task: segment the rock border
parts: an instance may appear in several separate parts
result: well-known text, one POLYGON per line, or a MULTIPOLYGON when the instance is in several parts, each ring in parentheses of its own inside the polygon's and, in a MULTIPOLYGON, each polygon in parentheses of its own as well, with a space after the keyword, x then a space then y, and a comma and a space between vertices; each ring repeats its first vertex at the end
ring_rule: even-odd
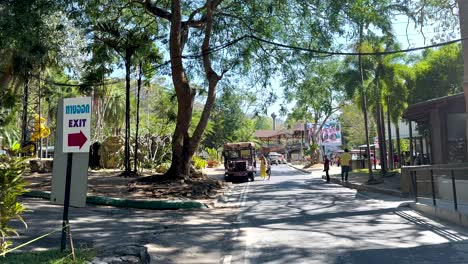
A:
POLYGON ((106 248, 98 248, 97 256, 91 261, 87 264, 117 264, 121 263, 148 264, 151 262, 151 258, 148 252, 147 247, 136 244, 125 244, 121 245, 116 245, 110 246, 106 248))

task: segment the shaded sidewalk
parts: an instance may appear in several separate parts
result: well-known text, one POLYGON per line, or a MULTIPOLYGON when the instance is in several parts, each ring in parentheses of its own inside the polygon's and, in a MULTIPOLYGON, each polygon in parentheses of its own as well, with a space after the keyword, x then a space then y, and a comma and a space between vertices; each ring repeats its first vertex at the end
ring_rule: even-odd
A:
MULTIPOLYGON (((341 181, 341 167, 334 166, 330 166, 330 181, 348 188, 355 189, 359 191, 366 191, 385 194, 400 197, 405 197, 401 191, 400 183, 400 179, 401 175, 397 173, 389 177, 381 177, 378 173, 374 172, 374 177, 377 179, 382 180, 382 182, 375 184, 367 184, 368 178, 368 174, 363 172, 353 172, 353 171, 349 173, 348 182, 341 181)), ((323 166, 314 166, 310 168, 303 168, 303 165, 288 165, 291 167, 306 173, 315 173, 313 174, 321 173, 324 180, 325 178, 325 172, 323 172, 323 166)))

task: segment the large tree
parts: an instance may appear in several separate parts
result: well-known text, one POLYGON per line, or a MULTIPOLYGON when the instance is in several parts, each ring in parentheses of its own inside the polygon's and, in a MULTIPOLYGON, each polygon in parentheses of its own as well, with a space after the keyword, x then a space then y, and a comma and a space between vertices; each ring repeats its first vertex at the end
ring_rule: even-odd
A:
POLYGON ((310 136, 311 140, 310 144, 311 160, 312 164, 318 162, 318 147, 319 137, 325 124, 331 116, 343 106, 345 98, 344 93, 336 82, 335 76, 340 70, 341 63, 336 60, 322 59, 309 63, 304 70, 297 72, 289 72, 287 81, 284 82, 286 99, 290 102, 295 102, 295 105, 289 117, 300 122, 312 123, 315 128, 310 136))
MULTIPOLYGON (((256 68, 256 82, 260 83, 273 73, 279 67, 271 61, 271 55, 280 51, 270 48, 266 49, 262 43, 249 41, 245 36, 254 34, 267 39, 288 40, 293 42, 299 39, 299 35, 306 31, 311 35, 316 34, 316 38, 308 41, 309 45, 316 47, 320 40, 328 40, 328 44, 321 42, 325 47, 329 46, 331 37, 328 28, 329 24, 319 17, 327 12, 328 3, 306 4, 302 1, 278 1, 274 3, 244 2, 213 0, 186 2, 175 0, 170 2, 166 1, 157 2, 149 1, 139 1, 150 12, 163 23, 169 23, 169 50, 171 62, 171 74, 178 101, 177 123, 172 142, 172 164, 170 170, 166 173, 166 177, 171 178, 189 175, 189 162, 199 144, 215 101, 217 86, 227 69, 237 68, 256 68), (192 57, 184 55, 187 46, 202 59, 200 65, 203 71, 204 78, 208 87, 203 111, 200 120, 193 134, 189 134, 194 99, 197 95, 197 90, 192 87, 186 61, 192 57), (225 47, 228 51, 218 54, 210 54, 225 47), (291 11, 298 20, 293 21, 291 11), (237 39, 237 41, 229 42, 225 39, 237 39)), ((331 23, 337 23, 335 19, 331 23)))
POLYGON ((204 141, 204 145, 211 148, 217 148, 222 147, 224 143, 239 141, 235 134, 243 125, 244 121, 247 117, 240 107, 242 103, 242 96, 236 93, 236 91, 231 87, 224 90, 215 103, 212 115, 210 117, 211 122, 212 120, 213 128, 208 132, 204 141))
MULTIPOLYGON (((360 103, 350 103, 341 108, 340 114, 338 118, 342 129, 343 145, 349 149, 355 149, 366 142, 365 134, 361 132, 364 120, 360 107, 360 103)), ((371 116, 369 130, 369 136, 372 138, 376 136, 376 129, 375 122, 371 116)))
MULTIPOLYGON (((139 11, 131 13, 133 17, 151 14, 163 29, 157 41, 167 47, 171 65, 170 72, 177 99, 177 120, 172 143, 172 164, 166 178, 183 177, 189 175, 189 163, 201 140, 214 104, 218 84, 227 70, 234 72, 243 77, 243 82, 266 88, 270 86, 269 78, 288 60, 301 52, 297 50, 285 50, 269 43, 268 40, 314 49, 331 49, 334 37, 339 36, 354 40, 359 29, 379 28, 386 35, 391 27, 391 16, 396 12, 406 12, 407 1, 395 3, 389 0, 331 1, 319 1, 283 0, 271 2, 220 0, 183 1, 179 0, 168 1, 136 0, 130 2, 118 0, 106 1, 93 0, 94 8, 89 9, 98 17, 105 17, 106 11, 116 4, 125 3, 121 9, 123 15, 128 8, 136 6, 144 8, 145 12, 139 11), (201 116, 192 134, 190 131, 194 101, 201 98, 205 99, 201 116), (202 94, 193 84, 199 82, 208 89, 202 94)), ((77 10, 80 17, 80 9, 73 3, 69 10, 77 10)), ((115 23, 121 22, 117 16, 115 23)), ((91 2, 76 0, 80 3, 91 2)), ((135 25, 129 22, 128 26, 135 25)))
POLYGON ((410 88, 409 103, 415 103, 456 93, 463 92, 463 59, 461 45, 457 44, 453 44, 436 49, 425 50, 422 55, 421 59, 416 61, 412 66, 412 69, 415 75, 415 84, 410 88))
POLYGON ((408 1, 397 1, 397 2, 385 0, 360 0, 350 2, 347 6, 348 8, 344 9, 338 14, 348 19, 349 32, 348 36, 355 42, 353 50, 358 53, 357 59, 353 64, 355 66, 346 73, 351 74, 355 74, 357 78, 348 78, 347 87, 355 90, 350 94, 357 94, 361 102, 361 107, 364 117, 364 131, 366 135, 366 149, 369 173, 369 178, 368 182, 372 182, 374 178, 372 171, 372 166, 370 156, 370 148, 368 122, 368 98, 374 93, 369 93, 369 83, 365 83, 369 78, 369 73, 365 71, 367 62, 365 56, 360 53, 366 53, 366 40, 375 35, 380 36, 387 42, 391 42, 395 37, 393 30, 393 20, 396 15, 407 15, 408 19, 417 23, 421 23, 415 18, 412 3, 408 1))
POLYGON ((0 107, 10 107, 16 104, 16 97, 19 93, 19 87, 23 86, 22 97, 22 124, 21 141, 24 145, 28 140, 29 109, 31 90, 31 85, 39 86, 39 81, 40 73, 44 72, 47 67, 54 67, 58 66, 59 62, 64 60, 64 56, 63 49, 67 40, 65 33, 68 28, 59 9, 60 5, 59 1, 34 0, 16 1, 7 0, 0 3, 0 56, 2 59, 0 62, 0 84, 2 99, 2 103, 0 107))
POLYGON ((85 11, 86 21, 85 25, 88 31, 88 37, 92 40, 89 48, 92 52, 93 57, 89 63, 91 69, 90 74, 86 77, 91 88, 94 81, 102 82, 106 73, 117 63, 122 63, 125 70, 125 120, 124 169, 123 176, 131 176, 130 152, 130 104, 131 74, 133 67, 137 68, 138 65, 143 66, 143 61, 150 65, 158 62, 157 50, 154 46, 154 39, 157 33, 157 24, 146 15, 138 16, 132 15, 136 12, 141 12, 142 8, 137 6, 128 7, 126 1, 113 1, 112 4, 101 10, 101 2, 97 1, 84 1, 83 6, 85 11), (148 57, 151 61, 144 60, 143 57, 148 57), (94 72, 95 67, 99 70, 94 72))

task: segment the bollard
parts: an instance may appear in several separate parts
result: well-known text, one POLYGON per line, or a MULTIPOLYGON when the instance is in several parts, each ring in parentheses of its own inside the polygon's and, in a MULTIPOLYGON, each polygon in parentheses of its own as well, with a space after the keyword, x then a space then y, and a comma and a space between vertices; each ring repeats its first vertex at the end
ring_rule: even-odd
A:
POLYGON ((458 207, 456 191, 455 176, 453 168, 451 171, 452 185, 453 193, 454 207, 455 211, 458 211, 458 207))
POLYGON ((432 194, 433 204, 435 208, 436 206, 436 198, 435 193, 434 178, 433 170, 431 168, 430 172, 431 180, 431 186, 432 194))
POLYGON ((411 171, 410 174, 412 180, 413 190, 415 198, 415 202, 418 202, 417 186, 417 182, 416 171, 411 171))

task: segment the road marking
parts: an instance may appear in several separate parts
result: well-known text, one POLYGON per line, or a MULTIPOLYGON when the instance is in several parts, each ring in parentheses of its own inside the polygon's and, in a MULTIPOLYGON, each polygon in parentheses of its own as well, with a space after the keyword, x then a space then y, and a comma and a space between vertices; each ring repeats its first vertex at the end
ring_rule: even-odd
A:
POLYGON ((240 209, 241 207, 242 209, 242 207, 245 203, 243 204, 242 202, 244 199, 247 189, 247 188, 249 184, 249 182, 246 182, 248 183, 244 185, 244 189, 242 190, 241 195, 240 194, 238 201, 240 209))
MULTIPOLYGON (((240 210, 240 211, 236 218, 235 223, 236 224, 241 224, 243 217, 242 207, 244 207, 247 199, 247 193, 249 182, 247 182, 244 186, 244 187, 239 197, 238 202, 240 210)), ((232 234, 232 241, 236 241, 240 240, 240 227, 235 229, 231 230, 232 234)), ((232 259, 232 255, 225 255, 223 259, 223 264, 231 264, 232 259)), ((247 244, 244 249, 243 256, 243 263, 245 263, 245 252, 247 248, 247 244)))
POLYGON ((223 260, 223 264, 230 264, 232 259, 232 255, 228 255, 226 256, 225 256, 223 260))

